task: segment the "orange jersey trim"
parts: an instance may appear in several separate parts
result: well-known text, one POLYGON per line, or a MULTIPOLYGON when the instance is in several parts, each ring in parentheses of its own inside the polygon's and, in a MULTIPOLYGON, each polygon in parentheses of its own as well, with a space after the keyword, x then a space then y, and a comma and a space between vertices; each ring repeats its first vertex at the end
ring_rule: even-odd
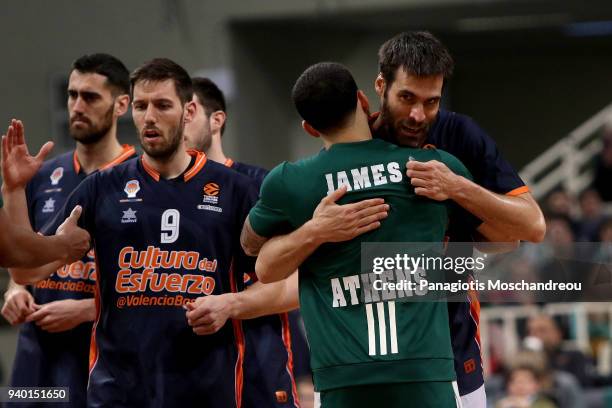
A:
MULTIPOLYGON (((96 318, 93 324, 91 335, 90 343, 89 358, 89 376, 91 376, 99 357, 99 351, 96 339, 96 332, 97 326, 100 320, 101 314, 101 304, 100 293, 99 280, 96 275, 96 279, 95 283, 96 287, 94 297, 95 301, 96 313, 96 318)), ((96 256, 95 262, 96 266, 96 274, 99 272, 99 267, 96 256)))
MULTIPOLYGON (((185 182, 189 181, 192 178, 203 168, 207 160, 206 155, 202 152, 190 149, 186 151, 191 157, 195 157, 195 162, 191 168, 186 172, 184 173, 183 177, 185 182)), ((160 174, 152 167, 147 163, 144 156, 142 156, 141 160, 144 170, 156 181, 160 181, 160 174)))
POLYGON ((123 150, 121 154, 116 158, 110 162, 99 168, 102 170, 107 169, 123 162, 127 160, 135 154, 136 152, 135 148, 132 146, 127 145, 123 145, 123 150))
MULTIPOLYGON (((101 166, 98 170, 102 170, 107 169, 123 162, 129 158, 136 153, 135 147, 125 144, 122 147, 122 151, 119 156, 107 163, 101 166)), ((73 154, 73 163, 74 169, 77 174, 81 171, 81 166, 78 160, 76 149, 73 154)))
POLYGON ((225 162, 224 161, 224 165, 227 167, 231 167, 230 168, 233 166, 234 162, 231 158, 227 158, 225 162))
MULTIPOLYGON (((245 340, 241 321, 236 319, 232 319, 232 323, 238 355, 235 368, 235 391, 236 407, 241 408, 244 376, 244 370, 245 340)), ((235 281, 233 259, 230 268, 230 284, 232 293, 237 293, 237 285, 235 281)))
POLYGON ((297 387, 294 377, 293 371, 294 371, 293 357, 291 345, 292 342, 291 337, 289 320, 288 313, 284 313, 279 315, 281 320, 282 328, 282 337, 283 341, 287 354, 287 360, 286 369, 290 377, 294 404, 295 408, 300 408, 299 398, 298 394, 297 387))
POLYGON ((510 196, 517 196, 525 193, 530 192, 530 190, 528 186, 523 186, 519 187, 506 193, 505 195, 510 196))
POLYGON ((202 152, 194 150, 188 150, 187 153, 191 156, 197 158, 192 168, 187 171, 184 175, 184 181, 187 182, 192 178, 199 173, 199 172, 204 166, 207 160, 206 155, 202 152))

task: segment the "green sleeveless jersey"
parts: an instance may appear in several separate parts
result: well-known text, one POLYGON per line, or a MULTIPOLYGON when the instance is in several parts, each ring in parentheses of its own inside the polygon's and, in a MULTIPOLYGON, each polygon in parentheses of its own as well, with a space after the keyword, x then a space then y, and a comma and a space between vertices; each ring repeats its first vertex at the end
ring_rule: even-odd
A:
MULTIPOLYGON (((450 204, 416 196, 405 173, 407 160, 425 161, 436 160, 443 162, 455 173, 471 178, 468 171, 454 156, 442 151, 404 148, 375 139, 361 142, 336 144, 314 156, 294 163, 285 162, 274 168, 264 180, 259 201, 249 214, 249 221, 257 234, 267 237, 288 233, 310 220, 321 199, 344 184, 348 191, 338 204, 343 204, 370 198, 384 198, 391 209, 379 228, 349 241, 323 244, 300 266, 299 275, 300 306, 311 351, 311 363, 316 391, 323 391, 335 388, 368 384, 421 381, 452 381, 455 377, 449 330, 447 306, 445 302, 406 302, 398 298, 397 293, 391 294, 375 289, 373 283, 380 276, 361 270, 361 244, 369 242, 440 242, 444 239, 450 204)), ((399 282, 403 271, 392 271, 399 282)), ((414 295, 405 291, 402 296, 414 295)))

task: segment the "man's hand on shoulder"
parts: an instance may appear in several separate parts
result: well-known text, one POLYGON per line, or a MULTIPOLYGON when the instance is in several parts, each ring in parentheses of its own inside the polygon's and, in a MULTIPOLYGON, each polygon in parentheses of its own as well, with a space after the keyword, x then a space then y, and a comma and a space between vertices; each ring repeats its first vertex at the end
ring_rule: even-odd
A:
POLYGON ((381 226, 380 221, 388 216, 389 205, 385 204, 383 199, 379 198, 363 200, 355 203, 340 205, 336 203, 340 198, 346 194, 347 190, 345 185, 323 198, 314 211, 312 219, 305 224, 309 228, 313 238, 318 244, 329 242, 338 242, 347 241, 381 226))
POLYGON ((462 177, 454 173, 443 163, 437 160, 433 160, 426 162, 422 162, 411 160, 406 163, 407 170, 406 174, 410 179, 411 184, 415 187, 415 194, 429 198, 438 201, 444 201, 452 198, 457 190, 460 186, 462 177))

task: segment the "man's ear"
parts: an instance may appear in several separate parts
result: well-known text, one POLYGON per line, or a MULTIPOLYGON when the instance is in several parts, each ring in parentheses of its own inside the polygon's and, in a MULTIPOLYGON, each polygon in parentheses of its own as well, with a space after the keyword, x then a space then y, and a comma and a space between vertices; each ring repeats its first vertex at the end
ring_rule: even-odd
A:
POLYGON ((196 104, 193 100, 188 102, 187 102, 184 107, 185 114, 184 117, 184 123, 189 123, 194 119, 195 115, 197 109, 196 104))
POLYGON ((359 90, 358 89, 357 95, 358 101, 366 115, 369 117, 370 115, 369 105, 369 101, 367 97, 363 91, 359 90))
POLYGON ((379 73, 375 81, 375 89, 378 96, 381 97, 384 95, 386 88, 386 82, 382 75, 382 73, 379 73))
POLYGON ((317 138, 321 136, 322 135, 307 122, 304 119, 302 122, 302 126, 306 133, 307 133, 312 136, 317 138))
POLYGON ((129 95, 125 94, 122 94, 115 98, 114 105, 114 114, 118 117, 124 115, 127 111, 129 107, 130 103, 130 99, 129 95))
POLYGON ((215 132, 216 131, 220 131, 220 130, 223 126, 225 122, 227 117, 225 112, 221 110, 219 110, 212 113, 211 114, 209 120, 211 127, 211 131, 215 132))

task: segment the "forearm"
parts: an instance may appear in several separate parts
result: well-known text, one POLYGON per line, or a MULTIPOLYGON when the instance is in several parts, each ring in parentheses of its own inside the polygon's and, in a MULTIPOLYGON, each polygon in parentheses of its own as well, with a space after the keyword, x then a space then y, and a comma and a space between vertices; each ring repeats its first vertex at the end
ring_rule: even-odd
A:
POLYGON ((527 192, 518 196, 507 196, 494 193, 465 178, 458 176, 456 187, 450 197, 465 209, 479 218, 490 227, 487 233, 506 237, 504 241, 522 240, 536 242, 540 242, 544 237, 545 231, 545 222, 542 213, 537 204, 527 192))
POLYGON ((66 247, 64 238, 55 236, 51 237, 44 237, 37 234, 27 228, 13 224, 3 209, 0 209, 0 224, 2 231, 0 235, 0 265, 6 267, 10 267, 18 265, 24 268, 30 268, 45 264, 57 260, 66 247))
POLYGON ((264 284, 260 282, 255 283, 245 290, 239 293, 227 294, 232 296, 230 317, 234 319, 250 319, 268 315, 287 312, 299 308, 297 271, 292 276, 281 281, 268 284, 264 284))
POLYGON ((272 238, 265 243, 261 249, 256 262, 256 271, 259 281, 266 283, 275 282, 286 278, 292 274, 321 244, 313 230, 311 221, 287 235, 277 236, 272 238))
MULTIPOLYGON (((11 277, 16 283, 21 285, 34 284, 37 282, 46 278, 55 272, 64 265, 63 261, 53 261, 41 266, 36 265, 32 266, 26 266, 15 268, 9 268, 9 273, 11 277)), ((47 240, 55 238, 55 236, 51 237, 40 237, 47 240)), ((57 258, 56 254, 53 258, 57 258)))
POLYGON ((5 209, 12 223, 26 229, 31 229, 31 225, 28 212, 27 200, 24 188, 17 188, 10 190, 3 185, 2 188, 2 193, 5 203, 5 209))

